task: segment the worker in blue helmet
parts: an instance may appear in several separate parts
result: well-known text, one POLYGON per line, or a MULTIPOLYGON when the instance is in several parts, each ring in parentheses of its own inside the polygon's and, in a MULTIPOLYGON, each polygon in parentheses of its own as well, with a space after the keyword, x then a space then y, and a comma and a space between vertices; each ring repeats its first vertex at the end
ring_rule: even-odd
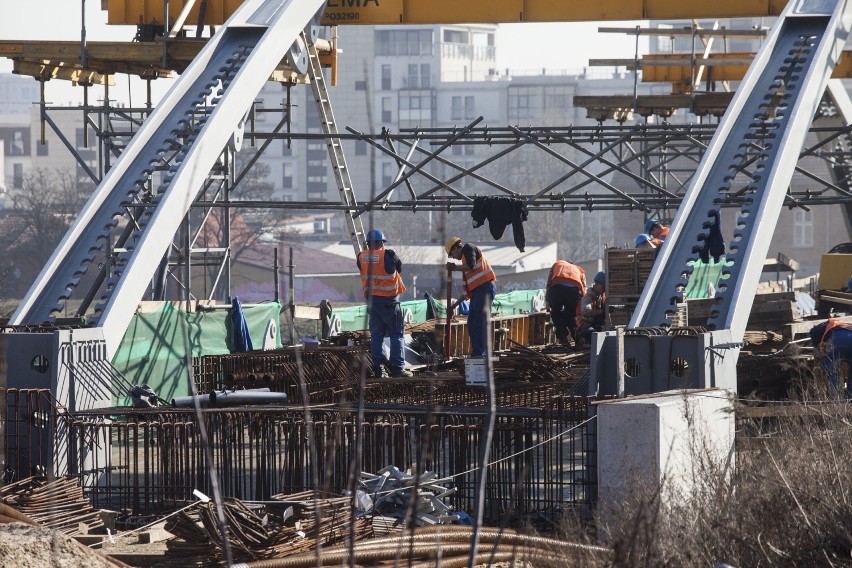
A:
POLYGON ((813 345, 816 350, 815 358, 820 364, 828 382, 829 398, 852 399, 852 323, 844 321, 838 318, 831 318, 811 328, 810 335, 813 345), (845 381, 846 389, 842 388, 845 381))
POLYGON ((651 236, 645 233, 641 233, 634 239, 634 244, 635 248, 644 249, 655 249, 656 247, 652 240, 651 236))
POLYGON ((603 331, 610 322, 606 301, 606 274, 601 271, 594 275, 592 284, 587 290, 580 302, 577 327, 576 347, 584 347, 590 345, 592 334, 597 331, 603 331))
POLYGON ((644 232, 651 237, 651 242, 658 248, 666 239, 669 233, 669 227, 662 224, 658 219, 652 218, 645 222, 644 232))
POLYGON ((412 373, 406 370, 403 349, 404 323, 400 305, 400 296, 406 289, 401 278, 402 262, 393 250, 383 248, 387 238, 382 231, 374 229, 368 232, 366 238, 368 249, 359 253, 356 262, 360 272, 364 293, 368 303, 369 319, 369 327, 371 335, 371 355, 374 376, 378 378, 388 378, 386 364, 390 365, 390 377, 411 377, 412 373), (390 341, 390 359, 384 355, 383 345, 386 335, 390 341))

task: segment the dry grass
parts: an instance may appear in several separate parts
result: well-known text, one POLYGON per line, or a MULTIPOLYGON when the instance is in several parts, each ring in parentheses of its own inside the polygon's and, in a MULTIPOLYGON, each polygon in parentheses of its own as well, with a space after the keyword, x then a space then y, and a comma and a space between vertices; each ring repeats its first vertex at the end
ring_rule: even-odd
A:
MULTIPOLYGON (((721 468, 698 458, 694 493, 660 501, 660 487, 643 487, 637 483, 628 502, 622 503, 620 515, 608 516, 606 525, 597 527, 603 544, 615 549, 613 566, 713 566, 724 564, 740 567, 775 566, 852 566, 852 409, 849 404, 805 403, 784 404, 785 416, 738 422, 736 474, 726 476, 721 468)), ((576 540, 576 532, 572 529, 567 537, 576 540)))

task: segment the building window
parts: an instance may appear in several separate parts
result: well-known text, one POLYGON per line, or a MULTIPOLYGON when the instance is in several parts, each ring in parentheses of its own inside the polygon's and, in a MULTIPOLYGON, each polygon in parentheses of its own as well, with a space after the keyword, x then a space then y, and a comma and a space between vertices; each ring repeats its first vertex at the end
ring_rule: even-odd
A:
POLYGON ((391 75, 391 66, 387 64, 383 64, 381 67, 381 90, 391 90, 392 86, 391 75))
POLYGON ((363 140, 355 140, 355 155, 363 156, 367 154, 367 142, 363 140))
POLYGON ((443 29, 443 42, 448 43, 466 44, 469 43, 469 35, 467 31, 462 30, 448 29, 443 29))
POLYGON ((425 63, 420 65, 420 89, 427 89, 431 88, 431 69, 430 64, 425 63))
POLYGON ((13 187, 19 189, 23 188, 23 165, 19 163, 15 163, 13 166, 13 187))
POLYGON ((566 111, 570 106, 570 91, 569 87, 563 86, 548 86, 544 88, 544 111, 553 110, 566 111))
POLYGON ((461 96, 453 96, 451 102, 451 120, 462 120, 462 100, 463 100, 461 96))
POLYGON ((366 91, 366 81, 362 80, 356 80, 355 83, 354 90, 357 91, 366 91))
POLYGON ((436 115, 436 97, 433 91, 425 90, 420 91, 400 91, 399 96, 399 113, 398 120, 400 129, 405 129, 423 127, 430 127, 434 126, 434 118, 436 115))
POLYGON ((380 189, 384 189, 390 186, 393 182, 395 176, 397 172, 397 170, 391 162, 382 162, 382 186, 380 189))
MULTIPOLYGON (((673 36, 656 36, 656 53, 672 53, 674 48, 673 36)), ((658 29, 673 29, 673 24, 661 24, 656 25, 658 29)))
POLYGON ((407 77, 404 85, 406 88, 415 89, 419 89, 419 69, 417 64, 409 64, 407 77))
POLYGON ((794 229, 793 242, 793 246, 798 248, 813 247, 813 211, 808 211, 797 209, 794 212, 794 221, 793 225, 794 229))
POLYGON ((286 189, 290 189, 294 187, 293 169, 293 164, 285 162, 283 163, 282 182, 282 188, 286 189))
POLYGON ((382 104, 381 119, 383 123, 392 123, 391 97, 382 97, 382 104))
POLYGON ((428 56, 433 54, 433 37, 431 29, 400 29, 398 30, 376 30, 375 37, 376 54, 380 56, 428 56))
POLYGON ((475 118, 475 96, 464 96, 464 118, 470 120, 475 118))
POLYGON ((266 117, 266 113, 264 111, 264 100, 257 100, 254 104, 254 118, 255 122, 261 122, 265 121, 266 117))
POLYGON ((96 140, 95 133, 93 129, 89 129, 88 134, 88 145, 84 144, 84 130, 81 128, 77 128, 75 131, 76 148, 94 147, 96 140))
POLYGON ((30 155, 31 150, 29 146, 30 142, 30 132, 28 129, 8 128, 0 128, 0 138, 4 143, 4 154, 7 156, 19 156, 30 155))
POLYGON ((541 91, 539 87, 510 87, 508 97, 508 115, 510 120, 519 120, 535 118, 538 114, 541 91))

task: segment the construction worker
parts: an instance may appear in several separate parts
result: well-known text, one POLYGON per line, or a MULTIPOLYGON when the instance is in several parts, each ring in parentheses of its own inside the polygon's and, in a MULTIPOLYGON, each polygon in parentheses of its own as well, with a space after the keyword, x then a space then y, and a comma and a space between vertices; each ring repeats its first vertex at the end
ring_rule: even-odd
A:
POLYGON ((829 383, 829 395, 833 398, 840 396, 844 398, 852 398, 852 323, 848 323, 836 318, 831 318, 826 321, 813 327, 810 332, 812 342, 817 351, 817 357, 820 361, 829 383), (846 375, 846 392, 842 393, 842 384, 840 380, 841 362, 845 361, 847 366, 846 375))
POLYGON ((581 300, 577 325, 577 346, 582 347, 590 344, 593 331, 603 331, 605 326, 609 323, 609 315, 607 307, 605 289, 605 273, 601 271, 594 276, 592 286, 588 288, 581 300))
POLYGON ((387 238, 382 231, 374 229, 368 232, 366 238, 368 249, 359 253, 356 263, 360 271, 363 289, 368 302, 369 316, 369 327, 371 335, 371 354, 374 376, 378 378, 387 378, 388 374, 385 365, 389 362, 383 351, 384 338, 388 335, 390 342, 390 377, 411 377, 412 373, 406 370, 403 349, 404 322, 400 306, 400 296, 406 289, 401 279, 402 263, 393 250, 383 248, 387 238))
POLYGON ((669 233, 669 227, 664 225, 658 219, 649 219, 645 225, 645 233, 650 235, 653 244, 658 247, 665 241, 669 233))
POLYGON ((635 248, 642 249, 656 249, 657 247, 654 243, 652 239, 649 234, 644 233, 640 233, 635 239, 634 244, 635 248))
POLYGON ((446 241, 445 247, 448 257, 461 260, 461 264, 449 262, 445 265, 448 271, 462 271, 463 278, 464 297, 457 300, 453 307, 457 306, 463 299, 470 299, 470 304, 467 325, 472 347, 471 357, 483 357, 487 351, 486 336, 486 308, 489 312, 496 292, 496 276, 479 247, 469 243, 465 244, 459 237, 452 237, 446 241))
POLYGON ((556 338, 562 346, 568 345, 569 334, 572 341, 576 340, 576 316, 580 299, 586 289, 586 282, 585 271, 580 267, 565 260, 558 260, 552 265, 547 281, 546 300, 555 329, 556 338))

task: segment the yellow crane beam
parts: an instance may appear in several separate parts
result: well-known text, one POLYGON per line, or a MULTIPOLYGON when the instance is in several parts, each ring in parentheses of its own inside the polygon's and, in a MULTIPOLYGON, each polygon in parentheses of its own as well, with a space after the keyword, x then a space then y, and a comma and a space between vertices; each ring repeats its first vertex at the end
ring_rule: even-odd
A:
MULTIPOLYGON (((162 37, 153 42, 89 41, 86 45, 86 66, 82 65, 81 44, 75 41, 0 40, 0 57, 12 60, 14 73, 33 77, 39 80, 62 79, 85 85, 113 84, 113 75, 119 73, 134 75, 147 79, 173 76, 174 72, 180 73, 189 65, 206 43, 206 39, 199 40, 180 37, 167 41, 165 49, 162 37)), ((299 74, 283 60, 270 78, 275 81, 300 83, 305 81, 305 77, 299 74)), ((336 64, 336 53, 323 48, 320 59, 324 65, 331 66, 336 64)))
MULTIPOLYGON (((753 53, 711 53, 707 59, 697 57, 694 62, 689 54, 644 54, 639 60, 639 67, 642 71, 641 78, 643 82, 663 82, 672 83, 674 92, 689 92, 695 69, 702 65, 706 66, 705 80, 713 82, 742 80, 754 55, 753 53)), ((852 52, 844 50, 838 63, 834 68, 832 74, 832 78, 852 78, 852 52)), ((622 60, 621 65, 631 68, 635 67, 636 60, 622 60)), ((612 65, 615 60, 598 60, 602 64, 612 65)))
MULTIPOLYGON (((657 20, 711 18, 761 17, 778 16, 788 0, 635 0, 597 0, 593 2, 577 2, 566 0, 328 0, 322 20, 324 25, 375 24, 497 23, 536 22, 567 22, 621 20, 657 20)), ((164 0, 107 0, 109 24, 123 25, 163 24, 164 19, 164 0)), ((240 4, 242 0, 206 0, 203 25, 221 25, 240 4)), ((189 0, 169 0, 169 19, 175 19, 189 0)), ((189 12, 186 20, 187 24, 198 24, 199 1, 193 0, 195 4, 189 12)))

